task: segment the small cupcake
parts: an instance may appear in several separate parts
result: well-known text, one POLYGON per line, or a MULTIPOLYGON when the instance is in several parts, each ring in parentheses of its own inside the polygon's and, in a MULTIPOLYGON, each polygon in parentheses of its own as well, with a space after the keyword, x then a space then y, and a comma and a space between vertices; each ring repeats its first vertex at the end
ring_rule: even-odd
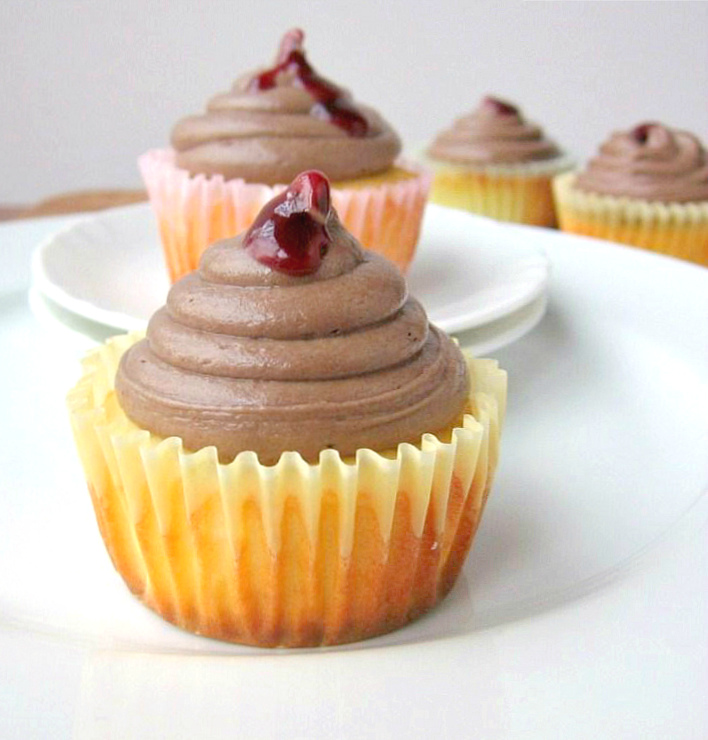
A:
POLYGON ((571 162, 554 143, 546 138, 538 125, 526 121, 517 107, 495 97, 485 97, 473 112, 455 121, 452 127, 439 134, 427 151, 425 161, 434 171, 431 200, 443 205, 462 209, 504 221, 552 227, 556 224, 551 185, 553 176, 571 167, 571 162))
POLYGON ((274 67, 241 76, 230 91, 210 99, 206 113, 180 120, 172 131, 172 148, 147 152, 138 161, 159 225, 167 264, 172 282, 196 268, 202 253, 213 241, 234 236, 247 228, 262 207, 303 169, 322 170, 333 183, 333 200, 344 224, 364 246, 383 254, 404 270, 410 262, 417 242, 430 183, 429 175, 416 165, 400 160, 401 141, 386 121, 371 108, 355 103, 348 92, 318 75, 305 59, 302 31, 295 29, 284 35, 274 67))
POLYGON ((658 123, 643 123, 629 131, 613 133, 582 172, 561 174, 553 183, 561 228, 565 231, 602 238, 647 249, 708 266, 708 156, 701 142, 688 132, 671 129, 658 123))
POLYGON ((264 646, 300 646, 344 643, 396 629, 433 607, 454 585, 477 529, 494 475, 505 405, 506 377, 494 361, 466 358, 453 341, 429 323, 421 304, 408 296, 404 279, 391 262, 362 248, 339 223, 324 175, 310 171, 302 174, 262 210, 246 234, 214 244, 204 253, 199 270, 173 285, 165 305, 150 321, 146 336, 117 336, 85 359, 83 377, 69 395, 70 416, 99 527, 114 564, 133 593, 164 618, 189 631, 219 639, 264 646))

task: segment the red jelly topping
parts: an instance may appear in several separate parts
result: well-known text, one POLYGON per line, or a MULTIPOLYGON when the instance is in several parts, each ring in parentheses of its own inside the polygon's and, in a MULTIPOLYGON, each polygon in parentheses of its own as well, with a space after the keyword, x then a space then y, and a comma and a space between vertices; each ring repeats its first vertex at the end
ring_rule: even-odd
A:
POLYGON ((518 108, 511 104, 497 98, 490 96, 488 96, 483 99, 482 104, 485 107, 500 115, 518 115, 519 111, 518 108))
POLYGON ((631 131, 632 138, 637 142, 641 144, 646 144, 649 138, 651 131, 656 125, 656 124, 650 122, 648 123, 644 123, 637 126, 631 131))
POLYGON ((310 112, 314 116, 328 121, 342 129, 349 135, 355 137, 363 137, 367 135, 369 127, 367 121, 354 105, 343 90, 317 74, 307 61, 302 46, 305 33, 299 29, 292 29, 286 33, 281 41, 275 66, 254 77, 249 84, 249 90, 260 91, 271 89, 276 86, 279 75, 285 74, 292 75, 294 81, 308 92, 315 102, 310 112))
POLYGON ((311 274, 318 269, 331 241, 325 224, 331 208, 330 189, 329 182, 325 175, 315 169, 298 174, 288 188, 265 205, 244 237, 243 246, 254 259, 275 270, 296 276, 311 274))

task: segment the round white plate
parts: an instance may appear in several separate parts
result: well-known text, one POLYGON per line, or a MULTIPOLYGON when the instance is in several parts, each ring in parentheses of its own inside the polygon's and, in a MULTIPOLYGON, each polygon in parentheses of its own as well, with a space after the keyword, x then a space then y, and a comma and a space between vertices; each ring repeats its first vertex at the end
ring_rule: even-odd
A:
MULTIPOLYGON (((80 348, 33 316, 16 280, 0 288, 0 471, 0 731, 3 737, 372 737, 431 737, 544 738, 706 737, 699 713, 705 689, 705 547, 680 551, 708 514, 708 270, 612 244, 510 226, 509 235, 548 251, 554 270, 547 314, 535 331, 495 354, 509 373, 509 403, 497 478, 473 550, 457 585, 441 606, 419 621, 391 635, 344 648, 321 651, 266 651, 222 644, 178 631, 140 606, 114 572, 100 540, 66 418, 63 395, 77 377, 80 348)), ((9 274, 17 271, 18 227, 0 229, 0 245, 9 274)))
MULTIPOLYGON (((549 273, 548 261, 542 250, 495 222, 458 211, 432 205, 427 208, 421 240, 409 276, 409 289, 424 305, 432 321, 446 331, 453 332, 480 326, 508 315, 527 305, 545 292, 549 273)), ((47 239, 37 250, 33 260, 33 278, 35 287, 60 307, 96 322, 126 330, 139 329, 164 302, 169 287, 154 217, 148 205, 142 204, 106 212, 83 219, 47 239)))
MULTIPOLYGON (((708 270, 628 249, 539 230, 507 227, 512 237, 549 249, 560 280, 554 282, 548 315, 532 335, 501 352, 502 365, 510 371, 509 413, 498 480, 472 558, 455 593, 428 619, 360 648, 460 635, 523 615, 532 605, 556 603, 615 569, 663 533, 692 505, 708 478, 708 460, 703 443, 708 436, 708 369, 704 360, 708 338, 708 270)), ((0 501, 0 562, 11 557, 18 567, 9 579, 0 577, 0 612, 15 622, 78 640, 93 639, 133 649, 234 653, 248 650, 199 639, 162 623, 129 596, 107 560, 91 516, 78 463, 66 428, 61 399, 72 378, 66 361, 75 359, 56 334, 57 351, 44 342, 28 341, 33 318, 13 305, 0 323, 0 342, 16 342, 2 366, 5 386, 13 388, 13 396, 3 414, 0 448, 15 450, 12 470, 19 488, 33 491, 0 501), (35 464, 38 449, 42 450, 42 466, 35 464)))

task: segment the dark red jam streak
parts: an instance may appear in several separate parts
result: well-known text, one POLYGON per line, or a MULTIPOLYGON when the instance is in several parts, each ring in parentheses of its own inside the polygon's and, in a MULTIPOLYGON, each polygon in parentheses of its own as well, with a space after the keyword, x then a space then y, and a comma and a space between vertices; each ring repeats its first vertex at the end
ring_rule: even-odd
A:
POLYGON ((318 269, 331 241, 326 228, 326 222, 331 206, 329 182, 324 174, 314 169, 302 173, 295 178, 287 189, 265 205, 244 237, 243 246, 253 258, 272 269, 294 276, 309 275, 318 269))
POLYGON ((518 115, 519 112, 517 108, 511 104, 491 96, 486 96, 482 102, 483 106, 494 111, 496 113, 500 115, 518 115))
POLYGON ((631 131, 631 135, 636 142, 640 144, 646 144, 649 138, 651 131, 656 125, 656 124, 650 122, 648 123, 644 123, 637 126, 631 131))
POLYGON ((339 87, 319 76, 307 61, 302 46, 304 35, 300 29, 293 29, 285 34, 281 42, 277 61, 275 66, 254 77, 249 84, 250 91, 262 91, 275 88, 278 76, 285 73, 293 74, 297 83, 305 89, 315 102, 310 112, 314 116, 330 122, 343 130, 351 137, 365 137, 368 133, 369 127, 367 121, 339 87))

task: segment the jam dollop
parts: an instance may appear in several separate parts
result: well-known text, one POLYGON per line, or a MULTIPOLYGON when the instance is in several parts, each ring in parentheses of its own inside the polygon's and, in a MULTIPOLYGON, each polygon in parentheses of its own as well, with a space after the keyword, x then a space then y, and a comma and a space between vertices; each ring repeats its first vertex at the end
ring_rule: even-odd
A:
POLYGON ((288 188, 264 206, 245 235, 243 245, 253 258, 272 269, 294 276, 307 275, 316 272, 332 240, 326 226, 331 207, 330 184, 325 175, 319 171, 311 170, 302 173, 295 178, 288 188))
POLYGON ((301 29, 292 29, 286 33, 281 41, 275 66, 253 77, 249 84, 249 89, 254 92, 268 90, 277 86, 279 76, 284 75, 289 76, 313 98, 314 104, 309 113, 313 116, 327 121, 337 126, 353 137, 363 137, 368 134, 369 125, 365 117, 358 111, 346 92, 333 83, 318 75, 308 62, 303 49, 304 33, 301 29))
POLYGON ((486 96, 482 101, 482 107, 487 109, 498 115, 519 116, 519 109, 510 103, 492 96, 486 96))
POLYGON ((656 128, 658 124, 652 122, 648 122, 637 125, 631 132, 631 136, 637 143, 646 144, 649 138, 652 129, 656 128))

